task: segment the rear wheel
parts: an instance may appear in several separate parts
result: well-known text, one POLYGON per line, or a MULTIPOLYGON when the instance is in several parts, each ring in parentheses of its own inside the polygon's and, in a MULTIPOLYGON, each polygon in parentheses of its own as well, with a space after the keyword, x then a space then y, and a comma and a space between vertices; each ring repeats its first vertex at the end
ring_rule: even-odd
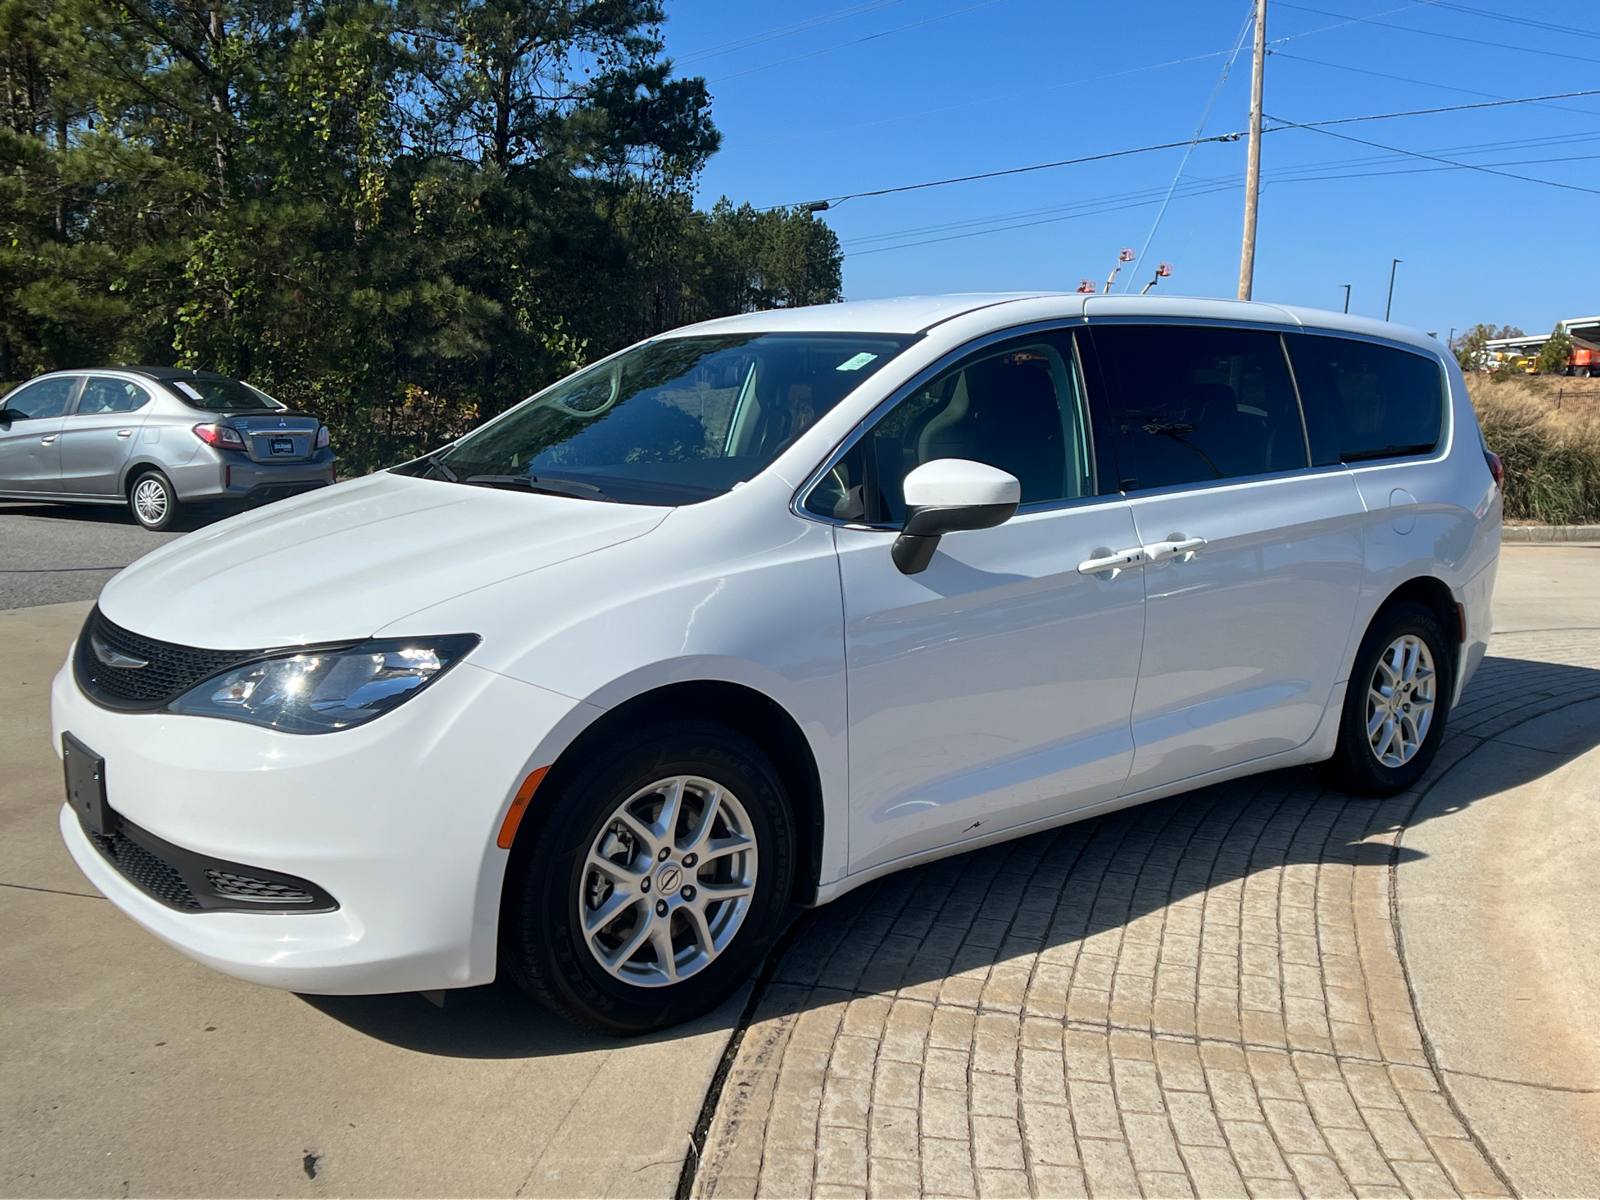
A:
POLYGON ((171 483, 161 471, 151 470, 140 475, 129 489, 129 507, 138 522, 147 529, 161 531, 169 528, 177 521, 180 505, 171 483))
POLYGON ((1357 794, 1385 797, 1399 793, 1415 783, 1431 763, 1443 738, 1453 685, 1451 645, 1435 613, 1419 603, 1405 601, 1381 612, 1369 629, 1358 652, 1346 694, 1337 751, 1330 765, 1340 785, 1357 794))
POLYGON ((793 887, 795 836, 783 783, 765 755, 745 737, 719 726, 684 721, 643 732, 610 747, 604 759, 586 766, 545 802, 545 823, 519 838, 508 868, 502 926, 502 960, 525 991, 579 1025, 609 1034, 641 1034, 682 1022, 717 1006, 754 972, 780 928, 793 887))

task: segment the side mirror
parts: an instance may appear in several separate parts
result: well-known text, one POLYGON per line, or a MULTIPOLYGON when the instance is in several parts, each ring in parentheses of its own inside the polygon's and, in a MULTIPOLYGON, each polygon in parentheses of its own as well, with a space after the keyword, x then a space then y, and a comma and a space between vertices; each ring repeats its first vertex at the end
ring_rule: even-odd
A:
POLYGON ((1021 489, 1019 481, 1008 473, 983 463, 961 459, 938 459, 918 466, 905 476, 903 488, 908 517, 890 552, 896 566, 903 574, 912 575, 926 570, 944 533, 990 528, 1002 524, 1014 514, 1020 501, 1021 489))
POLYGON ((13 412, 4 408, 0 408, 0 428, 8 428, 14 420, 26 418, 26 414, 19 412, 13 412))

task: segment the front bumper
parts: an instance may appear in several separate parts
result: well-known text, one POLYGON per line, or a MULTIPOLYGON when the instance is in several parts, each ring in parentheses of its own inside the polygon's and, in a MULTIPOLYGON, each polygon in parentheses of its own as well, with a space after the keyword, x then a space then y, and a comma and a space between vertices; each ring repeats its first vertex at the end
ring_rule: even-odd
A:
POLYGON ((539 756, 542 739, 577 705, 567 697, 462 663, 412 701, 364 726, 326 735, 291 735, 224 720, 161 713, 127 714, 102 710, 81 693, 71 673, 70 658, 52 686, 53 734, 58 751, 68 730, 104 758, 107 798, 112 808, 142 829, 186 851, 314 881, 338 901, 336 911, 312 913, 186 912, 167 907, 130 882, 90 842, 72 809, 62 806, 62 837, 85 876, 126 914, 174 948, 225 973, 267 985, 308 993, 359 994, 468 987, 494 979, 499 899, 507 852, 496 847, 495 837, 516 790, 539 756))

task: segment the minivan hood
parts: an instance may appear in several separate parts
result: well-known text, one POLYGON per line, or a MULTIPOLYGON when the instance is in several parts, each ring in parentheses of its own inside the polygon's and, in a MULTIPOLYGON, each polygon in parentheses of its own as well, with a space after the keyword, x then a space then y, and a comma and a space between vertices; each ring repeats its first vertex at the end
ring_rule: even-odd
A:
POLYGON ((99 607, 112 622, 148 637, 208 649, 251 649, 363 638, 404 616, 472 590, 640 536, 660 524, 670 509, 496 490, 381 472, 231 518, 161 547, 116 575, 100 594, 99 607))

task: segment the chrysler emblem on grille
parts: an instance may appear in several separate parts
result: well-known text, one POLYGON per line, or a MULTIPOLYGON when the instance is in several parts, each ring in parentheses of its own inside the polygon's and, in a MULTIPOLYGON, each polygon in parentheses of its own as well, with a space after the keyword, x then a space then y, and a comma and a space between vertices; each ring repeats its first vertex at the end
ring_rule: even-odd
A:
POLYGON ((97 658, 104 664, 111 667, 123 669, 141 669, 149 666, 149 661, 121 653, 111 648, 97 635, 91 635, 90 640, 91 646, 97 658))

